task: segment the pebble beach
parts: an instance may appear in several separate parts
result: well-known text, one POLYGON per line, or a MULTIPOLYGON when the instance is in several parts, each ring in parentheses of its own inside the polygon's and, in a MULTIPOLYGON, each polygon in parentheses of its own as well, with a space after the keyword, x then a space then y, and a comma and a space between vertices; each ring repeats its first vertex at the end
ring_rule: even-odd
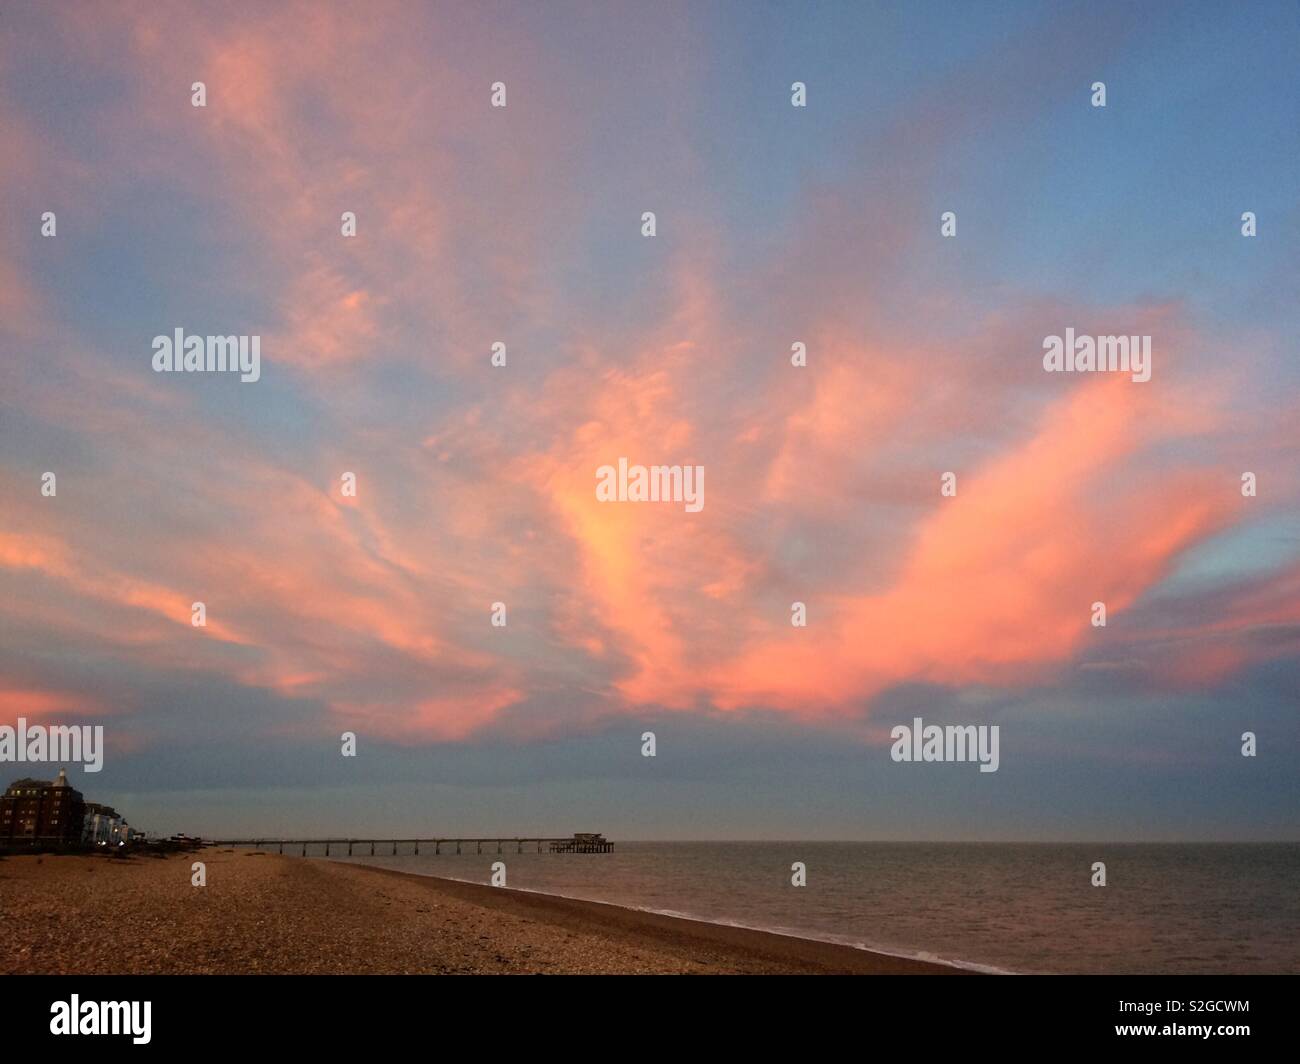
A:
POLYGON ((10 856, 0 859, 0 973, 87 974, 707 974, 960 974, 953 968, 848 947, 544 895, 315 859, 292 858, 253 851, 205 849, 196 853, 120 858, 97 855, 10 856), (193 861, 205 863, 207 886, 191 885, 193 861))

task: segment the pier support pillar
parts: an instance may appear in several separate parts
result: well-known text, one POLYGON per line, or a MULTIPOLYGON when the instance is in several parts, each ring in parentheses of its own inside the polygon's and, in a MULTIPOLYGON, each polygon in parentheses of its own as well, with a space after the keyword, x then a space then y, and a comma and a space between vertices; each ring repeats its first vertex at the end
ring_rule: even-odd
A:
POLYGON ((461 855, 461 840, 456 840, 456 851, 457 855, 461 855))
POLYGON ((282 840, 279 845, 279 851, 280 855, 283 855, 284 849, 284 845, 282 840))
POLYGON ((476 840, 477 851, 476 849, 477 854, 481 855, 481 850, 482 840, 476 840))
POLYGON ((349 841, 348 846, 348 856, 353 856, 353 845, 352 841, 349 841))
POLYGON ((394 840, 393 845, 393 856, 397 856, 397 845, 398 845, 396 840, 394 840))
POLYGON ((304 858, 307 854, 307 845, 304 841, 302 849, 302 855, 304 858))
POLYGON ((419 844, 418 840, 415 840, 414 845, 414 855, 419 856, 419 844))
POLYGON ((375 844, 373 840, 372 839, 371 848, 371 856, 375 856, 375 844))
POLYGON ((330 843, 327 841, 325 851, 325 856, 329 857, 330 851, 330 843))

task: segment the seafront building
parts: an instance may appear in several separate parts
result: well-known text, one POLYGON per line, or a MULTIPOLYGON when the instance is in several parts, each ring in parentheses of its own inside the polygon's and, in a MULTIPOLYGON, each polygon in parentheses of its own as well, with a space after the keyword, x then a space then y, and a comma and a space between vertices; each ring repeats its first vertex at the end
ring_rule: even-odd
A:
POLYGON ((129 842, 136 834, 123 817, 113 808, 99 803, 86 803, 84 819, 82 840, 93 845, 116 846, 120 843, 129 842))
POLYGON ((0 797, 0 847, 27 846, 49 846, 64 847, 83 843, 116 848, 140 836, 114 808, 100 803, 88 802, 68 781, 65 770, 60 769, 58 777, 53 781, 25 778, 14 781, 0 797))
POLYGON ((65 770, 60 769, 57 779, 51 782, 29 778, 20 779, 11 784, 0 799, 0 844, 45 842, 63 844, 80 842, 84 831, 85 802, 82 794, 70 785, 65 770))

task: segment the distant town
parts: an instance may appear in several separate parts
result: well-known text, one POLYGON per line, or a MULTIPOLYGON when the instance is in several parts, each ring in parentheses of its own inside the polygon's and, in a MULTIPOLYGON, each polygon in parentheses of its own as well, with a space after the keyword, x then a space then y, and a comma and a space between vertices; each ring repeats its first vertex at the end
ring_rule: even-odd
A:
POLYGON ((64 768, 53 781, 30 778, 16 779, 0 797, 0 855, 15 853, 63 852, 107 852, 125 854, 134 850, 169 851, 198 849, 205 846, 228 847, 277 848, 280 854, 300 848, 304 858, 312 847, 330 857, 332 846, 351 857, 358 847, 368 847, 373 857, 378 846, 391 847, 391 856, 398 856, 400 847, 418 857, 422 843, 432 854, 441 854, 444 846, 460 855, 463 844, 473 845, 477 854, 482 854, 485 842, 500 855, 507 844, 522 854, 526 845, 542 854, 544 845, 550 853, 612 853, 614 845, 600 833, 578 832, 566 837, 546 836, 474 837, 388 838, 250 839, 205 841, 199 837, 180 834, 154 839, 132 827, 115 808, 88 800, 70 784, 64 768))
POLYGON ((82 793, 71 785, 63 768, 53 781, 22 777, 9 785, 0 799, 0 852, 20 852, 98 850, 122 851, 146 845, 197 843, 185 836, 174 836, 168 840, 151 840, 131 826, 117 810, 105 804, 86 800, 82 793))

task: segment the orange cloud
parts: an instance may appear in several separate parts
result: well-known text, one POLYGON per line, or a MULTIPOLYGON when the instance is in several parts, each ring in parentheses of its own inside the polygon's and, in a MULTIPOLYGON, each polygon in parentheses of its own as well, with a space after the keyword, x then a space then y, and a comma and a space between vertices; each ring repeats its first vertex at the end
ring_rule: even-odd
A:
POLYGON ((941 684, 1017 683, 1069 658, 1091 632, 1090 604, 1103 600, 1112 619, 1163 576, 1181 550, 1226 524, 1235 504, 1230 494, 1210 495, 1196 476, 1153 475, 1143 483, 1123 480, 1123 465, 1149 444, 1179 430, 1179 414, 1162 411, 1148 395, 1125 381, 1105 380, 1086 383, 1048 409, 1031 439, 982 469, 960 476, 957 498, 935 500, 935 509, 917 530, 897 583, 879 595, 838 594, 810 601, 810 627, 774 634, 714 671, 708 678, 718 704, 730 708, 756 703, 814 713, 836 709, 871 696, 893 683, 919 679, 941 684))
POLYGON ((37 689, 0 688, 0 722, 12 726, 20 716, 31 722, 43 720, 90 718, 103 715, 106 711, 102 703, 81 693, 53 690, 47 688, 37 689))

